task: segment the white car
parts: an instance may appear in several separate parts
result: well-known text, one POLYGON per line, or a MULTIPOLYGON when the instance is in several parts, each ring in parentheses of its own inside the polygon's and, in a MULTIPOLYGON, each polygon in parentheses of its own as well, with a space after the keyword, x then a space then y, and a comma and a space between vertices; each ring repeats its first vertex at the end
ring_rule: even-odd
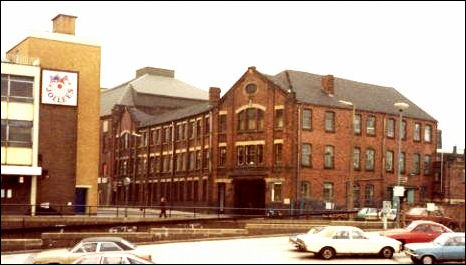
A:
POLYGON ((118 252, 120 253, 109 252, 107 253, 102 253, 90 254, 82 256, 73 262, 73 264, 156 264, 151 261, 144 259, 133 254, 118 252))
POLYGON ((312 227, 307 233, 301 234, 295 234, 290 236, 289 238, 289 242, 295 246, 298 250, 302 251, 304 250, 304 246, 298 243, 298 238, 300 238, 304 237, 308 235, 312 235, 317 233, 323 229, 325 227, 321 226, 314 226, 316 227, 312 227))
POLYGON ((375 234, 364 233, 364 231, 359 228, 350 226, 327 226, 318 233, 301 237, 298 237, 298 242, 304 249, 317 255, 326 260, 330 259, 339 254, 378 254, 384 258, 391 259, 394 253, 397 253, 401 251, 401 242, 393 239, 375 234))

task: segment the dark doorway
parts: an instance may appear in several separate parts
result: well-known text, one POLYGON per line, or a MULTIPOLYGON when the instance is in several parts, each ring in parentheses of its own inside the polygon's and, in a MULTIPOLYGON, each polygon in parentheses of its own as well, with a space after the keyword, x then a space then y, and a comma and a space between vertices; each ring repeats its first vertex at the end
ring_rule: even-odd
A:
POLYGON ((262 179, 239 179, 234 181, 234 202, 235 208, 242 208, 237 210, 238 213, 249 215, 261 215, 265 213, 265 181, 262 179), (251 207, 253 209, 247 209, 251 207))
POLYGON ((223 213, 224 212, 225 200, 225 183, 218 183, 218 205, 219 213, 223 213))
POLYGON ((78 214, 85 214, 86 212, 86 202, 87 192, 87 188, 76 188, 75 195, 75 213, 78 214))

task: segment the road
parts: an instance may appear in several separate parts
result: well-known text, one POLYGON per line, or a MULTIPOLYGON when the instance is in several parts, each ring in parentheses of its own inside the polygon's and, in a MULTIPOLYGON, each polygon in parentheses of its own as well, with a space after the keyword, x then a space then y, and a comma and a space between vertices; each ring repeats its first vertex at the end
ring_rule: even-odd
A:
MULTIPOLYGON (((322 260, 315 257, 310 253, 305 253, 297 251, 288 241, 288 237, 280 237, 245 238, 239 239, 215 240, 192 242, 167 243, 161 244, 142 245, 139 247, 151 253, 156 263, 169 264, 230 264, 234 263, 241 264, 274 264, 285 263, 308 264, 405 264, 411 264, 411 260, 403 254, 399 253, 395 255, 393 259, 382 259, 375 256, 368 257, 364 256, 356 257, 338 257, 329 261, 322 260)), ((22 264, 29 254, 13 254, 11 255, 2 255, 1 260, 2 264, 22 264)))

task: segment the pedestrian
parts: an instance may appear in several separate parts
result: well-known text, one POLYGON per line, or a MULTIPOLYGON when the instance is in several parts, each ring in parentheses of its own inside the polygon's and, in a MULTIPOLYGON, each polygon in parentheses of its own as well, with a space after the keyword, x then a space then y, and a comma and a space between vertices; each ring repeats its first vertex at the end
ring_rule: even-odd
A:
POLYGON ((159 217, 160 219, 162 216, 162 215, 166 218, 167 218, 166 211, 166 198, 162 196, 160 200, 160 205, 161 209, 159 217))

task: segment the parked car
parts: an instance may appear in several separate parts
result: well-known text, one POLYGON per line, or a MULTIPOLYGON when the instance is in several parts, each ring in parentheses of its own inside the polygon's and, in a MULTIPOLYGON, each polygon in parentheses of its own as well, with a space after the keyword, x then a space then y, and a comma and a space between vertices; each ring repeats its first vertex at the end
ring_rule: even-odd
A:
POLYGON ((350 226, 327 226, 319 232, 305 237, 299 237, 297 241, 301 246, 305 250, 313 253, 322 258, 327 260, 332 258, 339 254, 378 254, 384 258, 390 259, 395 252, 399 252, 401 249, 401 242, 393 239, 381 236, 377 234, 367 234, 359 228, 350 226))
POLYGON ((416 208, 412 208, 406 213, 405 218, 406 222, 408 222, 416 220, 428 220, 436 222, 448 227, 452 230, 455 230, 458 226, 459 225, 457 221, 456 221, 452 218, 444 215, 442 211, 438 210, 432 211, 427 211, 427 208, 423 208, 415 207, 416 208))
POLYGON ((68 264, 73 262, 80 257, 90 253, 113 252, 117 251, 122 252, 131 253, 146 259, 151 260, 151 255, 145 253, 123 238, 117 237, 93 237, 84 239, 77 243, 73 248, 48 250, 40 252, 32 256, 32 262, 36 264, 48 264, 52 263, 59 264, 68 264))
POLYGON ((312 227, 307 233, 301 234, 295 234, 290 236, 289 238, 289 242, 295 246, 298 250, 302 251, 304 250, 300 244, 298 244, 297 239, 301 237, 304 237, 308 235, 312 235, 317 233, 324 229, 324 226, 314 226, 316 227, 312 227))
POLYGON ((447 227, 441 224, 432 221, 422 220, 417 220, 410 222, 412 223, 405 228, 401 229, 393 229, 381 232, 380 234, 397 240, 403 243, 401 244, 412 243, 429 242, 433 240, 441 234, 453 231, 447 227))
POLYGON ((414 263, 431 264, 447 261, 465 261, 465 233, 444 233, 438 237, 433 241, 429 243, 413 243, 405 245, 405 252, 411 259, 414 263))
POLYGON ((137 256, 133 254, 120 252, 116 253, 112 252, 106 253, 89 254, 82 256, 73 262, 73 264, 156 264, 151 261, 137 256))
POLYGON ((363 208, 359 210, 356 217, 357 220, 378 220, 378 209, 376 208, 363 208))

